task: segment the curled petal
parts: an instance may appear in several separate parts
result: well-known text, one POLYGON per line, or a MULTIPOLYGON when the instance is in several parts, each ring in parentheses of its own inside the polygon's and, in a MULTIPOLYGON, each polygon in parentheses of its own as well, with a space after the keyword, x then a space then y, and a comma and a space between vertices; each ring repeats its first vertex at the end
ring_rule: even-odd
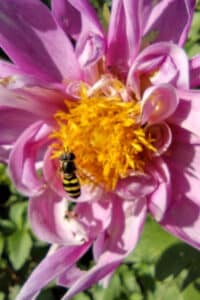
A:
POLYGON ((41 263, 37 267, 32 273, 20 292, 16 299, 17 300, 24 300, 31 299, 35 298, 39 291, 51 281, 56 278, 66 270, 71 268, 76 261, 87 251, 90 246, 89 242, 79 246, 62 247, 50 255, 47 255, 41 263))
POLYGON ((102 58, 105 52, 105 42, 103 38, 100 35, 89 33, 82 41, 77 44, 76 52, 79 58, 80 66, 81 64, 82 68, 87 67, 94 64, 100 59, 102 58))
POLYGON ((61 198, 50 189, 46 188, 41 194, 30 199, 29 214, 31 224, 34 231, 37 236, 41 239, 50 243, 55 243, 73 245, 81 244, 87 240, 86 232, 81 224, 74 218, 66 218, 67 205, 66 200, 61 198))
POLYGON ((66 93, 72 97, 74 98, 72 99, 80 100, 80 95, 81 85, 80 81, 75 81, 67 83, 66 89, 66 93))
POLYGON ((174 86, 185 88, 189 88, 189 65, 187 56, 184 50, 173 43, 161 42, 160 43, 156 43, 144 49, 137 57, 131 67, 128 76, 127 83, 129 87, 135 92, 138 98, 140 98, 144 90, 149 86, 153 84, 156 85, 170 83, 174 86))
POLYGON ((143 125, 147 122, 151 124, 158 123, 168 118, 173 114, 177 107, 179 101, 178 100, 175 89, 170 85, 164 84, 166 85, 155 86, 148 88, 145 92, 141 103, 142 105, 142 117, 141 121, 143 125))
POLYGON ((147 126, 145 130, 145 131, 148 137, 149 134, 153 141, 152 142, 153 146, 156 148, 156 152, 152 152, 151 155, 154 156, 160 156, 167 151, 172 141, 172 133, 170 127, 166 124, 168 123, 163 122, 163 123, 152 124, 147 126))
POLYGON ((52 3, 52 9, 53 13, 61 26, 65 31, 69 35, 76 40, 76 54, 78 58, 80 65, 85 68, 97 62, 104 55, 105 51, 105 40, 102 28, 95 11, 87 0, 54 0, 52 3))
POLYGON ((167 210, 170 204, 171 200, 171 178, 169 170, 166 163, 160 158, 156 158, 158 159, 154 160, 154 164, 151 166, 149 170, 157 183, 157 187, 151 195, 149 195, 148 200, 148 206, 149 210, 153 216, 157 221, 161 221, 164 217, 167 210))
POLYGON ((182 46, 186 41, 191 24, 195 6, 195 0, 185 0, 181 1, 171 0, 172 1, 167 0, 155 1, 157 2, 145 0, 143 4, 144 18, 144 43, 149 43, 161 41, 172 41, 182 46), (170 30, 170 24, 173 24, 173 30, 170 30))
POLYGON ((34 195, 40 193, 43 187, 44 181, 37 173, 36 166, 36 162, 41 160, 42 152, 42 147, 47 145, 48 141, 48 136, 50 132, 51 128, 40 121, 38 121, 26 129, 18 139, 13 150, 12 150, 9 161, 9 172, 13 182, 16 186, 19 191, 24 194, 29 196, 34 195))
POLYGON ((67 35, 69 35, 76 40, 80 40, 80 35, 87 32, 96 33, 102 33, 103 31, 100 23, 96 13, 94 9, 90 4, 88 0, 52 0, 52 12, 61 27, 63 28, 67 35))
POLYGON ((198 55, 194 57, 190 60, 190 84, 191 88, 195 88, 200 86, 200 55, 198 55))
POLYGON ((0 3, 0 25, 1 29, 0 38, 0 45, 5 51, 13 62, 18 66, 26 73, 31 74, 40 79, 55 82, 60 82, 63 78, 78 79, 80 78, 80 70, 71 43, 62 30, 58 26, 46 6, 39 1, 30 0, 28 1, 21 1, 15 0, 11 1, 3 0, 0 3))

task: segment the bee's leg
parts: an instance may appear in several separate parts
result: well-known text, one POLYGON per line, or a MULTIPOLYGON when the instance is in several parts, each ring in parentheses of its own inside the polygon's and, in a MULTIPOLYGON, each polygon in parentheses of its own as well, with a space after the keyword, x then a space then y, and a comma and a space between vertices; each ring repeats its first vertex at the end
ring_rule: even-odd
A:
POLYGON ((70 200, 66 200, 68 201, 68 205, 66 210, 65 212, 65 216, 63 216, 67 219, 70 219, 78 217, 77 216, 77 214, 74 210, 76 206, 76 203, 70 201, 70 200))

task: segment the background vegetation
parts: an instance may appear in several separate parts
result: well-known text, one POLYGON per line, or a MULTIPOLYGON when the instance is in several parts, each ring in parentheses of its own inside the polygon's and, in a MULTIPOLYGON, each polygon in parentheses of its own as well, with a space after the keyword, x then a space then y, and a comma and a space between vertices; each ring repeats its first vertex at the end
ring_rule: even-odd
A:
MULTIPOLYGON (((194 249, 176 239, 164 231, 149 217, 146 223, 142 237, 136 249, 119 269, 114 276, 108 289, 104 289, 96 285, 87 291, 76 296, 73 300, 186 300, 191 299, 196 300, 200 300, 200 253, 194 249)), ((36 239, 32 233, 27 218, 27 199, 18 194, 7 177, 5 166, 1 165, 0 168, 0 276, 0 300, 14 300, 20 288, 34 268, 44 256, 48 249, 48 245, 36 239)), ((188 54, 192 56, 200 52, 200 2, 198 1, 191 32, 186 47, 188 54)), ((67 291, 52 284, 44 290, 38 298, 38 300, 58 300, 67 291)), ((91 1, 97 10, 105 27, 109 16, 109 8, 112 1, 95 0, 91 1)), ((82 262, 83 266, 88 264, 89 254, 82 262)), ((50 1, 44 1, 48 6, 50 1)), ((2 52, 1 56, 5 57, 2 52)))

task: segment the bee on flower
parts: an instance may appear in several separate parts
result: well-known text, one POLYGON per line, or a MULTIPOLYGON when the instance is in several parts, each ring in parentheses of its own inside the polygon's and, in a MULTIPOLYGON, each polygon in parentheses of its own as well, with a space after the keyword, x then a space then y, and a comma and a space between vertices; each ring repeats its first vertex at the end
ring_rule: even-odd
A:
POLYGON ((183 47, 189 32, 195 5, 193 0, 165 0, 151 1, 113 0, 108 29, 104 30, 93 8, 87 0, 51 0, 51 12, 40 0, 0 0, 0 45, 12 62, 0 61, 0 118, 1 122, 0 157, 8 166, 10 176, 17 189, 29 198, 29 216, 32 229, 39 238, 52 244, 57 244, 33 272, 18 295, 17 300, 28 300, 34 298, 53 278, 62 286, 70 287, 62 299, 66 300, 100 280, 108 278, 135 247, 140 237, 147 213, 151 214, 163 228, 200 250, 200 202, 199 198, 200 180, 200 126, 198 120, 200 108, 199 91, 194 89, 200 84, 200 56, 188 59, 183 47), (95 265, 86 272, 78 269, 77 262, 92 246, 95 265), (65 214, 71 202, 76 203, 67 219, 65 214), (60 161, 63 177, 56 175, 60 161), (73 192, 72 179, 76 181, 73 192), (169 24, 173 24, 173 29, 169 31, 169 24), (70 152, 62 151, 70 148, 70 152))

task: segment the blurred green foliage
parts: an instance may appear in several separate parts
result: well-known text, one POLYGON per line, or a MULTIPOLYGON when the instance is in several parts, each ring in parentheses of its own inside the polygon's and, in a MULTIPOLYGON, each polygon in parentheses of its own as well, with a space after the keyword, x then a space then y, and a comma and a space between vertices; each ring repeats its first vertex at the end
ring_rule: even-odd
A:
MULTIPOLYGON (((134 252, 127 258, 125 262, 117 271, 113 277, 108 288, 104 289, 98 285, 94 286, 89 290, 74 297, 74 300, 186 300, 190 299, 195 300, 200 300, 200 252, 179 241, 164 231, 149 217, 147 221, 140 241, 134 252)), ((20 288, 36 265, 38 264, 45 255, 48 249, 48 245, 36 239, 30 229, 27 216, 27 209, 28 203, 27 199, 18 194, 10 182, 6 173, 5 167, 1 164, 0 169, 0 280, 0 300, 14 300, 20 288)), ((197 7, 188 41, 186 45, 186 50, 190 56, 200 53, 200 1, 197 1, 197 7)), ((109 18, 111 0, 91 0, 106 29, 109 18)), ((66 292, 64 288, 59 288, 52 284, 39 295, 38 300, 57 300, 66 292)), ((50 1, 46 0, 46 4, 50 6, 50 1)), ((87 265, 86 261, 81 263, 87 265)))
POLYGON ((197 8, 193 18, 192 26, 190 32, 188 40, 185 47, 188 54, 191 57, 199 53, 200 53, 200 3, 198 0, 197 7, 197 8))

